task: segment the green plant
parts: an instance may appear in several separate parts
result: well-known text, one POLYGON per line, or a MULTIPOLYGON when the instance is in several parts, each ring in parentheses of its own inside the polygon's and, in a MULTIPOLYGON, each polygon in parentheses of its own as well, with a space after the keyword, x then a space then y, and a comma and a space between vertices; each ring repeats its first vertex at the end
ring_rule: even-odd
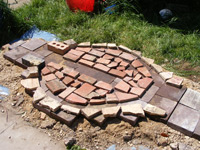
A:
POLYGON ((82 149, 81 147, 77 145, 72 145, 74 146, 69 146, 65 148, 68 150, 85 150, 87 149, 82 149))

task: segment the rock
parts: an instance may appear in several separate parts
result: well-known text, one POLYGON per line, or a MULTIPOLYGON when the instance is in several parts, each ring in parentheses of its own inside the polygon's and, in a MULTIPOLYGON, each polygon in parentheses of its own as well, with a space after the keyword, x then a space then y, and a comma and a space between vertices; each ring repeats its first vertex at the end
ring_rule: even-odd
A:
POLYGON ((178 149, 181 150, 185 150, 187 146, 187 145, 183 143, 178 143, 178 149))
POLYGON ((176 143, 171 143, 170 146, 172 150, 179 150, 179 145, 176 141, 176 143))
POLYGON ((123 140, 126 141, 126 142, 131 140, 132 138, 132 134, 131 134, 127 132, 125 132, 123 136, 123 140))
POLYGON ((48 108, 54 112, 58 110, 61 106, 61 103, 54 99, 48 96, 46 97, 39 102, 41 105, 48 108))
POLYGON ((102 113, 104 117, 116 117, 117 116, 120 109, 120 106, 113 106, 115 107, 110 107, 102 108, 102 113))
POLYGON ((46 116, 46 114, 42 112, 40 114, 40 119, 45 120, 46 116))
POLYGON ((164 117, 166 115, 166 111, 162 109, 157 107, 150 104, 147 104, 144 108, 145 113, 149 114, 150 115, 154 115, 164 117))
POLYGON ((132 105, 127 105, 121 106, 122 112, 124 115, 134 115, 138 116, 145 117, 145 113, 144 112, 141 104, 134 104, 132 105))
POLYGON ((163 9, 159 11, 160 16, 162 19, 163 20, 167 20, 171 18, 172 18, 173 14, 172 14, 171 10, 167 9, 163 9))
POLYGON ((72 146, 76 143, 76 139, 73 137, 68 137, 64 139, 64 142, 65 146, 72 146))
POLYGON ((45 98, 46 94, 44 90, 40 87, 38 87, 35 92, 33 96, 33 102, 36 103, 38 102, 44 98, 45 98))
POLYGON ((29 79, 25 79, 21 80, 21 83, 24 88, 31 91, 35 90, 40 86, 39 83, 38 78, 33 78, 29 79))
POLYGON ((46 120, 42 122, 40 127, 43 129, 49 128, 53 128, 53 127, 56 123, 56 121, 55 120, 50 118, 51 119, 46 120))
POLYGON ((38 68, 39 67, 33 66, 32 67, 28 67, 27 69, 29 73, 29 77, 27 78, 35 78, 39 77, 38 68))
POLYGON ((24 99, 22 95, 20 95, 15 105, 16 106, 18 107, 19 106, 24 102, 24 99))
POLYGON ((159 138, 157 142, 158 147, 159 146, 163 146, 163 147, 168 145, 168 141, 167 138, 162 138, 164 137, 160 138, 159 138))

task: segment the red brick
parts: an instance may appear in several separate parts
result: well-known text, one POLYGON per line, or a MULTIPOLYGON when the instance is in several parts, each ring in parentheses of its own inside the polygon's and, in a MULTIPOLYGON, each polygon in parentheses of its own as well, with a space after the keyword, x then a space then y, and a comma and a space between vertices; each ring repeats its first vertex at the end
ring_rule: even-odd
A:
POLYGON ((61 71, 63 69, 62 65, 52 62, 51 62, 47 64, 47 66, 55 68, 57 70, 61 71))
POLYGON ((121 61, 120 64, 120 66, 124 66, 126 69, 129 65, 129 63, 125 62, 126 61, 121 61))
POLYGON ((58 79, 62 80, 64 77, 63 73, 59 71, 58 70, 55 74, 58 79))
POLYGON ((102 64, 95 64, 94 67, 96 69, 104 72, 108 72, 110 69, 110 68, 102 64))
POLYGON ((76 88, 70 87, 69 87, 66 89, 57 96, 60 97, 62 99, 64 99, 68 96, 74 91, 76 90, 76 88))
POLYGON ((56 79, 56 76, 53 74, 49 74, 45 76, 43 76, 43 77, 46 82, 56 79))
POLYGON ((179 88, 181 87, 183 80, 183 78, 176 76, 175 76, 170 79, 166 81, 166 83, 179 88))
POLYGON ((126 82, 130 82, 128 81, 132 80, 132 77, 130 77, 126 76, 123 80, 126 82))
POLYGON ((90 54, 98 57, 102 57, 105 53, 97 50, 92 49, 89 53, 90 54))
POLYGON ((106 52, 108 54, 116 56, 118 56, 123 52, 120 50, 107 49, 106 52))
POLYGON ((56 79, 57 80, 52 80, 46 83, 46 85, 50 91, 54 94, 58 94, 66 89, 66 86, 60 81, 56 79))
POLYGON ((68 77, 65 77, 62 81, 65 85, 69 86, 70 84, 74 82, 73 78, 66 76, 68 77))
POLYGON ((99 48, 97 49, 96 47, 96 50, 103 52, 105 52, 105 48, 99 48))
POLYGON ((115 89, 119 90, 123 92, 128 92, 130 88, 130 85, 125 82, 123 80, 119 82, 115 87, 115 89))
POLYGON ((68 67, 67 67, 63 69, 62 72, 63 73, 66 75, 67 75, 75 69, 68 67))
POLYGON ((123 61, 124 60, 118 57, 117 56, 114 60, 114 61, 119 63, 123 61))
POLYGON ((107 65, 107 67, 112 68, 116 68, 118 66, 118 62, 111 62, 111 63, 107 65))
POLYGON ((122 58, 126 60, 131 61, 135 60, 137 57, 131 54, 124 52, 119 56, 122 58))
POLYGON ((88 101, 85 99, 81 97, 76 94, 73 93, 69 95, 66 99, 67 102, 74 104, 87 105, 88 101))
POLYGON ((105 95, 109 92, 107 90, 99 89, 98 89, 94 91, 100 95, 100 97, 105 97, 105 95))
POLYGON ((112 69, 108 72, 111 74, 118 77, 123 78, 126 76, 126 73, 118 70, 116 69, 112 69))
POLYGON ((113 86, 107 83, 102 81, 98 81, 95 85, 97 87, 105 90, 112 91, 113 88, 111 87, 113 86))
POLYGON ((74 83, 71 84, 72 87, 79 88, 81 86, 82 82, 75 80, 74 83))
POLYGON ((139 60, 135 60, 132 62, 132 66, 135 68, 142 67, 143 65, 139 60))
POLYGON ((137 83, 136 83, 132 80, 128 82, 132 87, 138 87, 137 83))
POLYGON ((106 94, 106 102, 109 103, 118 103, 119 101, 117 97, 114 93, 110 94, 106 94))
POLYGON ((137 82, 138 80, 142 78, 142 75, 141 74, 137 74, 134 78, 133 80, 137 82))
POLYGON ((110 60, 102 58, 99 58, 99 60, 98 58, 96 62, 99 63, 106 65, 108 65, 110 62, 110 60))
POLYGON ((94 63, 90 61, 82 59, 81 60, 80 58, 79 63, 87 66, 92 67, 94 66, 94 63))
POLYGON ((130 91, 130 93, 137 95, 140 97, 144 94, 145 90, 145 89, 137 87, 132 87, 130 91))
POLYGON ((91 99, 90 102, 91 105, 98 105, 105 104, 106 100, 105 102, 105 99, 91 99))
POLYGON ((78 77, 80 73, 77 71, 73 70, 67 74, 69 76, 73 78, 77 78, 78 77))
POLYGON ((124 66, 120 66, 116 68, 117 70, 121 71, 125 71, 126 68, 124 66))
POLYGON ((97 88, 87 83, 84 83, 81 87, 74 91, 75 93, 83 97, 87 97, 88 93, 89 94, 97 88))
POLYGON ((133 75, 134 78, 138 73, 138 71, 136 70, 134 70, 133 75))
POLYGON ((126 70, 124 71, 128 76, 132 77, 133 75, 133 70, 126 70))
POLYGON ((153 83, 153 79, 151 78, 144 78, 139 80, 138 81, 138 85, 142 88, 146 89, 147 88, 153 83))
POLYGON ((86 54, 81 58, 89 61, 95 61, 96 59, 96 57, 88 54, 86 54))
POLYGON ((85 52, 87 52, 87 53, 91 51, 91 48, 89 47, 85 48, 87 47, 78 47, 74 50, 85 52))
POLYGON ((50 73, 55 73, 56 71, 56 69, 52 67, 48 67, 48 69, 52 72, 50 73))
POLYGON ((105 59, 109 60, 113 60, 115 58, 113 56, 106 54, 102 57, 105 59))
POLYGON ((78 80, 80 80, 80 81, 89 83, 93 85, 95 83, 96 83, 97 80, 95 78, 88 76, 84 74, 80 75, 82 76, 79 76, 78 80))
POLYGON ((66 45, 60 42, 54 41, 50 42, 48 44, 48 49, 54 51, 54 52, 62 55, 66 53, 70 48, 69 45, 66 45))
POLYGON ((82 57, 85 53, 85 52, 74 50, 73 49, 68 52, 68 53, 78 56, 82 57))
POLYGON ((137 97, 139 96, 132 94, 119 92, 115 92, 116 95, 119 100, 119 102, 124 102, 131 101, 139 98, 137 97))
POLYGON ((80 56, 77 56, 70 53, 68 53, 64 55, 63 58, 69 60, 76 62, 79 60, 80 56))
POLYGON ((151 75, 147 68, 145 67, 139 67, 141 68, 137 68, 138 72, 139 72, 146 77, 151 77, 151 75))
POLYGON ((47 75, 51 73, 51 71, 46 67, 44 67, 41 71, 42 75, 47 75))

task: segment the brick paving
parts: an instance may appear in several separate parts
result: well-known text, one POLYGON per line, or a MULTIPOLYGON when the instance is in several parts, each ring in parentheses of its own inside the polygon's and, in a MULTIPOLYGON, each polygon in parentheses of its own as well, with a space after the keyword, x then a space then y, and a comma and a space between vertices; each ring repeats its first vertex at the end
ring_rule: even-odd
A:
POLYGON ((16 45, 11 50, 4 53, 4 58, 25 69, 31 64, 23 60, 33 61, 33 65, 37 66, 36 61, 45 62, 46 66, 38 66, 41 72, 42 80, 38 81, 37 77, 26 83, 22 81, 27 93, 33 93, 40 86, 43 91, 43 95, 48 95, 36 100, 33 104, 36 108, 46 113, 52 117, 70 125, 74 122, 81 112, 83 116, 90 120, 92 120, 101 127, 108 117, 117 117, 133 125, 135 125, 141 116, 144 117, 145 115, 151 118, 165 123, 171 127, 195 138, 200 138, 200 130, 199 126, 200 122, 200 103, 199 101, 200 93, 182 86, 183 79, 179 77, 174 76, 172 72, 163 72, 162 67, 154 64, 154 60, 141 56, 141 52, 135 51, 123 46, 117 47, 115 43, 98 43, 93 45, 89 42, 78 44, 73 39, 65 41, 65 43, 52 41, 48 43, 42 40, 29 40, 16 45), (161 117, 157 116, 158 112, 153 112, 156 110, 162 112, 166 112, 166 116, 161 117), (149 109, 142 113, 142 111, 148 103, 149 109), (28 83, 32 86, 36 84, 33 88, 27 87, 28 83), (37 84, 31 82, 37 80, 37 84), (30 57, 26 56, 33 55, 30 57))

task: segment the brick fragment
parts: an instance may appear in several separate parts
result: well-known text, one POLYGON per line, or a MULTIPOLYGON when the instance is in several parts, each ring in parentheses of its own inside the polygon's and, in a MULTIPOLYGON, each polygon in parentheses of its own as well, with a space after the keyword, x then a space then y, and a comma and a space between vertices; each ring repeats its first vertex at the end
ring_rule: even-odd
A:
POLYGON ((101 64, 108 65, 110 62, 110 60, 103 58, 99 58, 99 60, 98 58, 96 62, 101 64))
POLYGON ((101 52, 97 50, 92 49, 92 50, 88 53, 97 57, 101 57, 106 53, 102 52, 101 52))
POLYGON ((63 110, 69 113, 69 112, 76 115, 79 115, 81 110, 78 108, 73 107, 68 105, 62 105, 61 108, 63 110))
POLYGON ((75 93, 83 97, 88 97, 86 96, 95 90, 97 88, 87 83, 84 83, 81 87, 74 91, 75 93))
POLYGON ((139 67, 141 68, 137 68, 138 72, 139 72, 146 77, 151 77, 151 75, 147 68, 145 67, 139 67))
POLYGON ((68 67, 64 68, 61 72, 65 74, 66 75, 67 75, 75 69, 73 68, 68 67))
POLYGON ((100 97, 105 97, 108 92, 107 90, 99 89, 98 89, 94 91, 100 95, 100 97))
POLYGON ((74 104, 87 105, 88 101, 84 98, 81 97, 76 94, 73 93, 69 95, 66 99, 67 102, 74 104))
POLYGON ((50 42, 48 44, 48 49, 54 51, 56 53, 63 55, 70 49, 70 46, 68 45, 66 45, 60 42, 54 41, 50 42))
POLYGON ((115 58, 111 55, 106 54, 102 57, 105 59, 109 60, 113 60, 115 58))
POLYGON ((118 70, 116 69, 112 69, 108 72, 111 74, 118 77, 123 78, 126 76, 126 73, 118 70))
POLYGON ((80 56, 75 55, 70 53, 66 53, 63 57, 65 59, 70 60, 76 62, 79 60, 80 56))
POLYGON ((41 71, 42 75, 47 75, 51 73, 51 71, 46 67, 44 67, 41 71))
POLYGON ((79 47, 90 47, 91 45, 91 43, 89 42, 81 42, 83 43, 79 43, 78 46, 79 47))
POLYGON ((47 64, 48 67, 52 67, 56 69, 57 70, 61 71, 63 69, 62 65, 52 62, 51 62, 47 64))
POLYGON ((128 82, 132 87, 138 87, 137 83, 136 83, 132 80, 128 82))
POLYGON ((65 77, 62 81, 65 85, 69 86, 70 84, 74 82, 74 79, 70 77, 66 76, 68 77, 65 77))
POLYGON ((74 50, 85 52, 87 53, 91 51, 91 48, 89 47, 78 47, 74 50))
POLYGON ((56 69, 52 67, 47 67, 50 71, 51 73, 55 73, 56 71, 56 69))
POLYGON ((123 61, 124 60, 118 57, 115 57, 114 61, 119 63, 123 61))
POLYGON ((117 70, 121 71, 125 71, 126 68, 124 66, 120 66, 116 68, 117 70))
POLYGON ((137 115, 135 116, 145 117, 145 114, 141 104, 134 104, 130 105, 127 105, 121 106, 122 112, 124 115, 137 115))
POLYGON ((90 105, 98 105, 105 104, 106 100, 105 102, 105 99, 91 99, 90 101, 90 105))
POLYGON ((64 78, 64 74, 62 72, 58 71, 55 73, 55 75, 56 77, 61 80, 64 78))
POLYGON ((138 80, 142 78, 142 75, 141 74, 137 74, 134 78, 133 81, 137 82, 138 80))
POLYGON ((91 119, 101 114, 101 110, 99 109, 86 107, 82 109, 81 110, 82 113, 87 119, 91 119))
POLYGON ((117 117, 118 114, 121 108, 119 107, 121 106, 115 106, 113 107, 107 107, 102 109, 102 113, 104 116, 105 117, 117 117))
POLYGON ((46 85, 50 91, 54 94, 58 94, 66 89, 66 87, 61 81, 57 80, 52 80, 48 82, 47 81, 46 85))
POLYGON ((166 81, 166 83, 179 88, 181 87, 183 80, 183 78, 176 76, 175 76, 170 79, 166 81))
POLYGON ((137 59, 138 60, 134 60, 131 64, 134 68, 143 67, 143 64, 137 59))
POLYGON ((109 103, 118 103, 119 101, 119 100, 115 94, 113 93, 111 94, 106 94, 106 102, 109 103))
POLYGON ((88 54, 86 54, 81 58, 83 59, 94 62, 96 59, 96 57, 88 54))
POLYGON ((77 80, 75 80, 74 83, 71 84, 72 87, 79 88, 81 85, 83 83, 77 80))
POLYGON ((137 95, 140 97, 144 94, 145 90, 145 89, 137 87, 132 87, 130 91, 130 93, 137 95))
POLYGON ((135 60, 137 57, 129 53, 124 52, 118 57, 120 57, 126 60, 131 61, 135 60))
POLYGON ((39 87, 39 83, 38 78, 32 78, 28 79, 25 79, 21 80, 21 83, 24 88, 28 90, 35 90, 39 87))
POLYGON ((146 89, 147 88, 153 83, 153 79, 149 78, 144 78, 139 80, 138 81, 138 85, 142 88, 146 89))
POLYGON ((137 97, 139 96, 132 94, 120 92, 115 92, 116 95, 120 103, 121 102, 126 102, 131 101, 139 98, 137 97))
POLYGON ((82 59, 81 60, 80 58, 79 63, 87 66, 92 67, 94 66, 94 63, 90 61, 82 59))
POLYGON ((75 79, 76 78, 81 74, 77 71, 73 70, 71 72, 67 73, 67 75, 75 79))
POLYGON ((111 63, 107 65, 107 67, 112 68, 116 68, 117 67, 119 63, 117 62, 111 62, 111 63))
POLYGON ((46 97, 42 100, 39 102, 42 106, 48 108, 52 111, 55 112, 61 107, 61 103, 54 99, 48 96, 46 97))
POLYGON ((123 80, 128 83, 129 81, 133 79, 134 78, 130 77, 126 76, 123 80))
POLYGON ((107 48, 106 53, 114 56, 119 56, 122 52, 123 51, 119 50, 108 49, 107 48))
POLYGON ((70 87, 69 87, 66 89, 57 96, 60 97, 62 99, 64 99, 68 96, 74 91, 76 90, 76 88, 70 87))
POLYGON ((127 92, 129 91, 130 87, 130 85, 125 82, 123 80, 119 82, 115 87, 115 89, 119 90, 120 91, 128 93, 127 92))
POLYGON ((110 68, 102 64, 95 64, 94 67, 96 69, 104 72, 108 72, 110 69, 110 68))
POLYGON ((79 80, 83 82, 86 82, 92 85, 95 83, 96 83, 97 80, 95 78, 88 76, 84 74, 82 74, 78 77, 78 81, 79 80))
POLYGON ((45 76, 43 76, 43 77, 46 82, 56 79, 57 79, 55 75, 53 74, 49 74, 45 76))
POLYGON ((102 81, 98 81, 95 85, 96 87, 109 91, 109 92, 112 91, 113 88, 111 87, 113 86, 107 83, 102 81))
POLYGON ((124 71, 128 76, 132 77, 133 75, 133 70, 126 70, 124 71))

